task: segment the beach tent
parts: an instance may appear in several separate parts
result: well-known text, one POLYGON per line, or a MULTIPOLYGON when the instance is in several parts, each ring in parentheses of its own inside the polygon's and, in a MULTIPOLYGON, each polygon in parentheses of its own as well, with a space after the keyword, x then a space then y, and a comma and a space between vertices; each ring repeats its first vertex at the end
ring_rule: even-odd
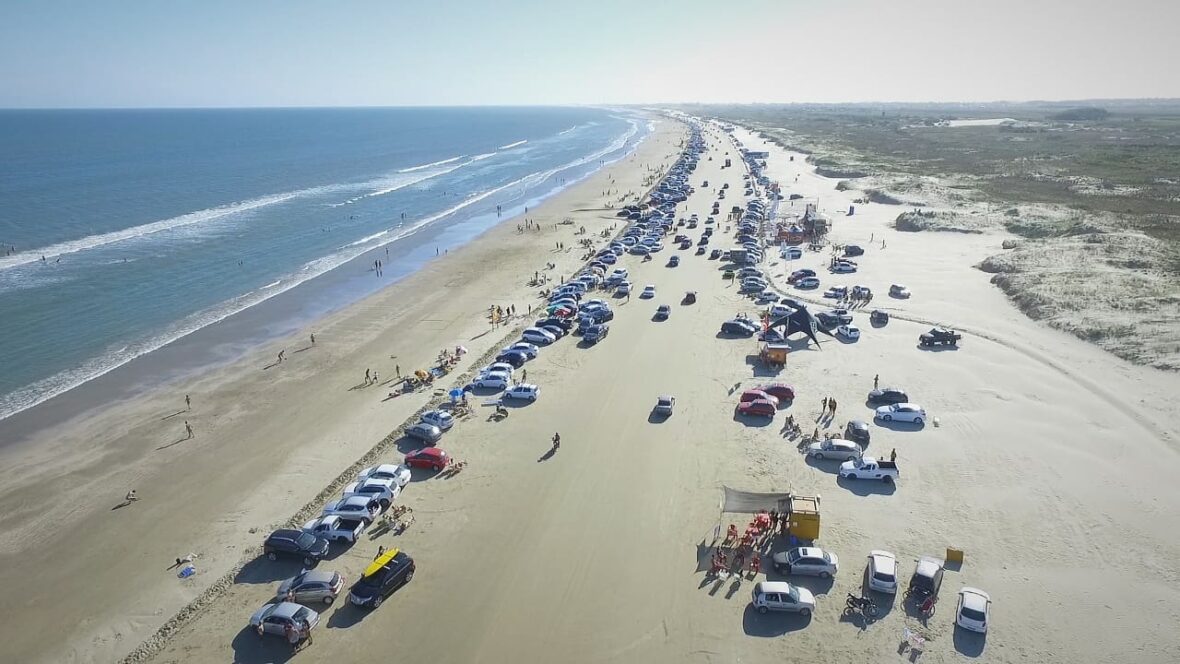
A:
POLYGON ((778 318, 769 324, 769 329, 785 327, 781 335, 785 338, 800 332, 806 334, 818 347, 819 341, 815 333, 819 330, 832 337, 831 333, 819 327, 815 319, 807 309, 797 309, 786 316, 778 318))
POLYGON ((720 509, 721 513, 756 513, 763 510, 787 513, 790 504, 792 493, 766 493, 742 491, 723 486, 723 491, 720 509))

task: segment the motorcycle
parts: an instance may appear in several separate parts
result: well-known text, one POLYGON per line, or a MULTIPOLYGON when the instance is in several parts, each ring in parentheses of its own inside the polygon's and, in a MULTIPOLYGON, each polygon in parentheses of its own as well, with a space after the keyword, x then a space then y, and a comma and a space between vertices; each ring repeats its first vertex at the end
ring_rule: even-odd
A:
POLYGON ((876 604, 870 599, 866 597, 858 597, 848 593, 846 601, 846 606, 844 612, 845 616, 858 612, 867 617, 876 616, 878 611, 876 604))

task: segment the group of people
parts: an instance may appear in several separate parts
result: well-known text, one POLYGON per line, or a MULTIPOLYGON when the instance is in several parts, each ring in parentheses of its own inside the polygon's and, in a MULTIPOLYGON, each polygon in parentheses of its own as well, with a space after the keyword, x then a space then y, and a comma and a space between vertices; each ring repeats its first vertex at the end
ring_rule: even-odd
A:
POLYGON ((822 401, 822 408, 820 417, 821 419, 829 415, 833 417, 835 416, 837 406, 837 402, 834 397, 825 397, 822 401))

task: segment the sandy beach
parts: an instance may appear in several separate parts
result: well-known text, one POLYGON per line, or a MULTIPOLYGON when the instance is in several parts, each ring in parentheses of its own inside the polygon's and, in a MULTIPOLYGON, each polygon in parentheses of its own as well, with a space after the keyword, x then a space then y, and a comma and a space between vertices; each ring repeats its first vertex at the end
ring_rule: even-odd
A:
MULTIPOLYGON (((381 546, 403 548, 418 562, 415 579, 372 612, 341 602, 324 609, 314 643, 295 656, 280 638, 259 639, 246 621, 300 565, 252 559, 263 537, 306 505, 315 510, 339 491, 320 491, 433 398, 429 392, 386 400, 387 386, 363 386, 365 368, 377 369, 383 382, 462 342, 470 351, 458 371, 513 340, 528 316, 493 331, 483 316, 488 306, 539 303, 526 281, 549 260, 566 276, 580 264, 573 230, 584 224, 591 237, 617 223, 604 190, 640 191, 651 169, 670 164, 685 130, 666 119, 635 154, 562 193, 528 215, 546 228, 568 216, 575 224, 521 236, 513 219, 404 281, 289 340, 259 350, 237 365, 86 418, 54 427, 0 465, 0 579, 16 599, 1 629, 13 661, 117 662, 229 571, 212 601, 148 651, 156 662, 356 661, 380 653, 410 661, 465 662, 906 661, 898 645, 906 628, 926 638, 921 662, 1172 662, 1180 659, 1180 531, 1177 442, 1178 376, 1136 366, 1022 316, 974 265, 1001 247, 1005 234, 905 234, 891 229, 897 207, 869 204, 843 217, 853 197, 796 157, 741 130, 735 134, 749 148, 770 151, 768 176, 812 200, 835 219, 831 241, 866 246, 857 274, 828 275, 826 251, 787 262, 772 252, 763 266, 784 290, 823 309, 818 292, 788 288, 784 275, 802 266, 818 270, 823 286, 865 284, 878 293, 871 306, 894 314, 887 327, 873 328, 865 310, 855 314, 863 336, 854 344, 823 336, 820 348, 796 345, 783 372, 773 376, 756 362, 758 341, 718 336, 722 320, 759 309, 720 274, 723 263, 670 246, 649 262, 622 258, 636 286, 655 285, 655 299, 617 298, 609 337, 589 349, 563 338, 525 366, 542 397, 498 422, 488 421, 485 397, 438 445, 470 465, 450 480, 417 471, 400 499, 418 518, 405 534, 364 540, 320 563, 353 581, 381 546), (817 544, 840 555, 841 571, 831 580, 790 577, 818 595, 812 617, 754 612, 749 600, 754 581, 784 579, 774 572, 721 582, 706 576, 716 527, 749 519, 717 510, 723 487, 822 496, 823 529, 817 544), (839 400, 832 430, 851 418, 871 420, 866 398, 874 378, 904 388, 937 419, 923 428, 873 424, 869 455, 897 450, 902 476, 895 486, 836 480, 836 464, 805 459, 779 429, 789 413, 811 431, 825 396, 839 400), (860 594, 867 551, 880 548, 897 553, 904 584, 918 555, 942 553, 949 546, 965 551, 965 563, 947 573, 936 614, 923 620, 896 599, 871 624, 842 617, 845 593, 860 594), (797 398, 768 423, 734 416, 737 392, 776 379, 794 386, 797 398), (987 638, 953 628, 955 594, 962 585, 984 588, 994 601, 987 638), (965 335, 959 350, 934 352, 917 349, 917 336, 935 323, 956 327, 965 335), (167 566, 190 551, 197 554, 197 576, 179 581, 167 566), (658 394, 676 395, 676 413, 665 421, 650 415, 658 394), (915 293, 908 301, 887 298, 890 283, 904 283, 915 293), (112 511, 132 485, 142 500, 112 511), (673 305, 668 321, 652 320, 659 304, 673 305), (48 623, 65 627, 65 638, 44 637, 48 623), (696 305, 679 304, 688 290, 700 293, 696 305), (195 426, 195 438, 183 441, 185 419, 195 426), (185 392, 194 396, 192 410, 180 413, 185 392), (553 454, 549 440, 557 431, 563 445, 553 454), (265 369, 285 347, 286 361, 265 369)), ((730 183, 726 207, 742 203, 742 167, 720 168, 737 151, 729 136, 709 126, 710 152, 691 177, 698 190, 677 212, 707 216, 718 187, 730 183)), ((406 442, 393 438, 378 459, 396 463, 406 442)), ((732 247, 732 231, 722 222, 710 247, 732 247)), ((462 376, 447 376, 438 387, 461 385, 462 376)))
POLYGON ((6 447, 0 469, 0 580, 11 589, 19 608, 0 630, 13 661, 113 662, 126 655, 257 546, 269 531, 286 521, 346 469, 433 398, 431 390, 388 400, 399 366, 403 373, 431 365, 440 350, 462 344, 470 350, 459 371, 490 349, 500 348, 508 327, 490 328, 487 307, 516 305, 522 321, 538 290, 527 285, 536 270, 555 281, 581 264, 575 229, 583 223, 615 224, 613 212, 600 210, 630 192, 639 195, 654 172, 671 162, 684 129, 664 121, 635 153, 545 201, 526 216, 542 230, 518 234, 523 219, 508 219, 478 239, 437 259, 419 272, 289 338, 260 348, 240 361, 72 421, 45 424, 43 431, 16 446, 6 447), (168 565, 191 552, 197 554, 198 575, 181 582, 168 565), (65 628, 65 636, 47 640, 40 627, 53 623, 65 628), (116 510, 129 488, 136 488, 140 501, 116 510), (364 385, 367 369, 377 371, 381 385, 364 385), (184 422, 191 423, 195 436, 188 440, 184 422), (192 395, 191 411, 185 408, 184 395, 192 395), (285 350, 285 361, 276 365, 278 351, 285 350), (558 225, 568 217, 578 225, 558 225))

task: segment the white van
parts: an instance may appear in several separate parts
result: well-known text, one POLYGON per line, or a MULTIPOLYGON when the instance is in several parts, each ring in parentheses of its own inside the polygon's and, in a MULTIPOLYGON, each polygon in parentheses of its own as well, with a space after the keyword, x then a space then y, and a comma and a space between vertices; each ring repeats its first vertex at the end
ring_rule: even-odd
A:
POLYGON ((752 594, 752 604, 759 612, 764 614, 770 611, 787 611, 796 612, 803 616, 809 616, 815 607, 815 597, 809 590, 798 586, 794 586, 786 582, 760 582, 755 585, 752 594))

